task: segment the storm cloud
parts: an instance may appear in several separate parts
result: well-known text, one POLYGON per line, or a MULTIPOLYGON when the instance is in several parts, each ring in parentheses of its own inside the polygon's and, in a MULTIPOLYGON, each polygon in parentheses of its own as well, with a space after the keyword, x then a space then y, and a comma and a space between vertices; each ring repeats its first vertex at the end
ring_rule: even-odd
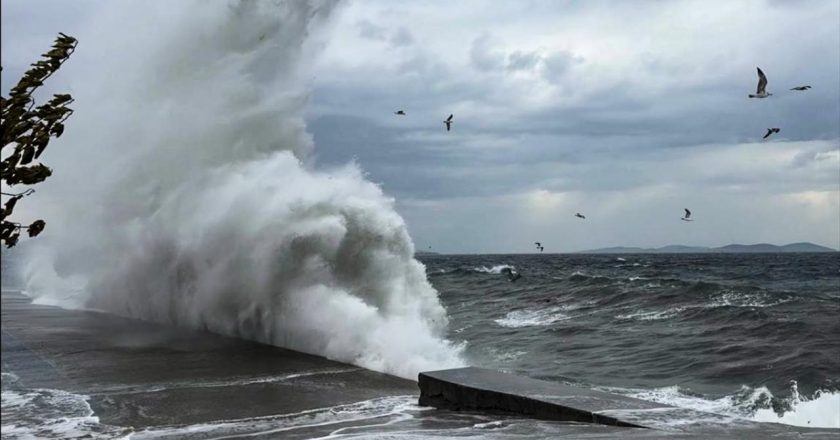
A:
MULTIPOLYGON (((405 4, 379 0, 345 2, 335 16, 313 67, 308 126, 315 139, 315 167, 330 168, 355 160, 396 202, 419 249, 431 246, 442 252, 530 252, 533 240, 546 242, 546 251, 563 252, 604 246, 719 245, 731 243, 810 241, 840 249, 840 2, 723 1, 558 2, 554 1, 460 2, 422 1, 405 4), (757 65, 768 74, 771 99, 751 100, 746 95, 755 91, 757 65), (684 207, 691 208, 697 220, 690 224, 678 221, 684 207), (441 120, 454 112, 453 130, 447 133, 441 120), (765 141, 760 138, 769 126, 782 131, 765 141), (814 87, 805 93, 787 90, 806 83, 814 87), (575 211, 587 214, 586 222, 573 218, 575 211), (396 109, 406 110, 406 118, 392 115, 396 109)), ((99 3, 38 2, 3 1, 3 90, 60 31, 71 33, 99 3)))

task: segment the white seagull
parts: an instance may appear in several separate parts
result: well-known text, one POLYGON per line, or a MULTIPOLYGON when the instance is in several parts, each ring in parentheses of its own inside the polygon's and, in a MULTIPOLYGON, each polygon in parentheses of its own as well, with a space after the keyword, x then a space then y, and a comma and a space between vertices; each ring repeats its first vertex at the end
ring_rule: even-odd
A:
POLYGON ((449 132, 451 128, 451 124, 453 123, 453 114, 450 114, 448 118, 442 122, 446 125, 447 132, 448 130, 449 132))
POLYGON ((687 221, 692 221, 694 220, 690 219, 691 215, 690 209, 684 208, 685 212, 685 216, 680 220, 687 221))
POLYGON ((765 75, 760 68, 757 67, 757 71, 759 79, 757 87, 756 94, 748 94, 749 98, 764 98, 768 97, 772 95, 772 93, 767 93, 766 91, 767 79, 765 75))

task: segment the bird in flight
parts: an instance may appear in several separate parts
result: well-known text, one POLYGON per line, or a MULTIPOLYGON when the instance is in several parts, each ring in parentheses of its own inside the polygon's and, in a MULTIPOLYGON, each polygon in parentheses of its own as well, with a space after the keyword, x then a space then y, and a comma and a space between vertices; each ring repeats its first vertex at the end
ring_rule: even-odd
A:
POLYGON ((579 213, 576 213, 575 216, 576 217, 583 219, 587 218, 583 215, 579 213))
POLYGON ((541 243, 539 242, 535 242, 535 244, 537 248, 541 247, 541 243))
POLYGON ((811 86, 810 85, 806 85, 804 86, 800 86, 792 88, 789 90, 796 91, 805 91, 811 88, 811 86))
POLYGON ((685 212, 685 216, 680 220, 687 221, 692 221, 694 220, 690 219, 691 215, 691 211, 689 209, 685 208, 684 207, 685 212))
POLYGON ((393 113, 396 115, 403 115, 403 116, 407 114, 402 110, 399 110, 393 113))
POLYGON ((756 91, 756 94, 748 94, 749 98, 764 98, 768 97, 772 95, 772 93, 767 93, 766 90, 767 83, 767 79, 765 75, 761 69, 757 67, 757 71, 759 79, 756 91))
POLYGON ((780 132, 780 128, 769 128, 768 127, 767 132, 763 137, 763 139, 766 139, 774 133, 778 133, 780 132))
POLYGON ((451 128, 451 124, 453 123, 453 114, 450 114, 448 118, 442 122, 446 125, 447 132, 448 130, 449 132, 451 128))
POLYGON ((539 247, 541 253, 544 251, 544 247, 542 246, 539 247))

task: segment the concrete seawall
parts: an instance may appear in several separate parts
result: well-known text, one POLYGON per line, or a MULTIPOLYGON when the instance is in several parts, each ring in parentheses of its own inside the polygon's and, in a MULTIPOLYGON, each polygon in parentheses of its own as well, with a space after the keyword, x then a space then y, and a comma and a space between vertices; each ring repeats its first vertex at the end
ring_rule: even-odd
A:
POLYGON ((641 400, 551 382, 547 382, 475 367, 419 373, 418 383, 421 391, 420 405, 457 410, 467 409, 474 410, 506 411, 543 419, 592 423, 628 427, 642 427, 646 426, 600 413, 607 410, 650 409, 664 408, 668 406, 641 400))
POLYGON ((311 355, 262 344, 202 332, 128 319, 103 313, 69 310, 32 304, 29 298, 15 291, 2 291, 2 354, 3 372, 15 374, 29 389, 55 389, 89 396, 89 404, 102 423, 138 429, 163 425, 188 424, 296 413, 390 396, 416 395, 416 384, 411 381, 311 355))
POLYGON ((533 379, 481 368, 463 368, 419 373, 418 381, 421 393, 419 400, 420 405, 459 411, 481 411, 505 414, 517 414, 540 419, 568 422, 582 422, 629 428, 650 428, 650 436, 658 436, 657 432, 666 431, 667 435, 694 438, 735 438, 750 439, 779 438, 839 438, 839 430, 803 428, 771 423, 759 423, 734 417, 708 413, 636 399, 600 391, 533 379))

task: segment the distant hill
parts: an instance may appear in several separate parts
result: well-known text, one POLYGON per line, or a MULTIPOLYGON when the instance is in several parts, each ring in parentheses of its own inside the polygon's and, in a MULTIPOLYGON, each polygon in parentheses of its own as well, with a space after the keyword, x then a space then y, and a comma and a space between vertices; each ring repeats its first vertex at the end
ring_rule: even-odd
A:
POLYGON ((747 245, 739 244, 732 244, 720 247, 702 247, 679 245, 670 245, 658 248, 620 247, 613 247, 581 251, 577 253, 598 254, 633 253, 793 253, 797 252, 801 253, 814 252, 837 252, 837 250, 807 242, 794 243, 781 246, 764 243, 747 245))

